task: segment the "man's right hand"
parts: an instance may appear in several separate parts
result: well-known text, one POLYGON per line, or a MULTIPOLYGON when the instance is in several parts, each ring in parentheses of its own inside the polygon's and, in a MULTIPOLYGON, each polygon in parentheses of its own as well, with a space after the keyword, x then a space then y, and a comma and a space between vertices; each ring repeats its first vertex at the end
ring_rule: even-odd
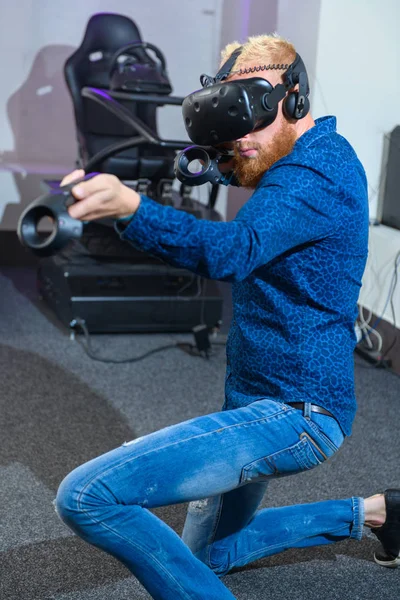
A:
MULTIPOLYGON (((77 202, 68 207, 68 211, 71 217, 83 221, 89 221, 109 217, 118 219, 134 214, 138 208, 140 203, 140 197, 138 193, 124 185, 116 176, 109 174, 99 174, 88 180, 80 183, 73 187, 71 192, 77 202)), ((70 184, 75 180, 82 178, 85 174, 84 170, 76 170, 64 177, 61 182, 61 186, 70 184)))

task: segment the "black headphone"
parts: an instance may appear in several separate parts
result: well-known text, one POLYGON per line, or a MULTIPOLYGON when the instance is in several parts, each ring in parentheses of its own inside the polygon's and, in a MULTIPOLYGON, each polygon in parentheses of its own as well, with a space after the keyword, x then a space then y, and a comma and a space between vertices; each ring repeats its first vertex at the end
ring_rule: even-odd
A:
POLYGON ((284 85, 285 91, 292 88, 298 83, 299 87, 298 91, 288 92, 283 100, 282 105, 283 114, 288 118, 298 120, 303 118, 309 113, 310 107, 309 95, 310 91, 308 82, 308 78, 305 66, 300 56, 296 53, 296 58, 284 74, 284 84, 278 84, 274 89, 280 85, 284 85))

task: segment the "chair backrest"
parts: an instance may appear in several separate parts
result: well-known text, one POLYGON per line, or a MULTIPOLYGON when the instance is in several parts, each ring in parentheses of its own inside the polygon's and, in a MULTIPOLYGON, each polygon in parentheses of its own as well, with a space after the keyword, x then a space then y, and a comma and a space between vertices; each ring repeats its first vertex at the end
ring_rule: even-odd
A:
MULTIPOLYGON (((80 158, 83 168, 90 158, 106 147, 137 135, 136 131, 127 124, 123 122, 102 106, 81 95, 81 88, 88 87, 110 89, 110 69, 113 56, 122 47, 142 40, 138 27, 129 17, 111 13, 102 13, 92 16, 88 22, 81 45, 67 60, 64 67, 65 79, 72 98, 76 123, 80 158)), ((122 179, 137 179, 142 177, 158 180, 165 177, 173 177, 173 168, 174 152, 148 145, 141 146, 124 151, 106 160, 99 166, 98 170, 115 174, 122 179)), ((152 103, 139 103, 123 101, 121 103, 142 120, 156 133, 156 105, 152 103)), ((140 57, 142 51, 143 59, 150 60, 143 49, 135 49, 135 55, 140 57)))

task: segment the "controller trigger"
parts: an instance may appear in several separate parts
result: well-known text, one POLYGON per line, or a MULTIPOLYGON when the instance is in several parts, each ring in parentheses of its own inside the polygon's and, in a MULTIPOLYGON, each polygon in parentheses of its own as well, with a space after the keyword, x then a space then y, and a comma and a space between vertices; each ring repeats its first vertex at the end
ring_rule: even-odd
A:
POLYGON ((66 193, 67 197, 65 203, 65 207, 68 208, 74 204, 75 204, 76 200, 71 193, 66 193))

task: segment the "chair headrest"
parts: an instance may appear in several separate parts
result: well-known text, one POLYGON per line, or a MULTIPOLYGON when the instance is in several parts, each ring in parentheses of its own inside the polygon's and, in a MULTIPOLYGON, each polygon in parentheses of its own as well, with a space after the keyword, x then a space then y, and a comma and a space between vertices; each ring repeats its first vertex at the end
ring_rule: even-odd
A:
POLYGON ((129 18, 122 15, 111 13, 102 13, 93 16, 89 19, 81 45, 79 49, 86 53, 100 51, 113 53, 122 46, 133 42, 142 40, 140 32, 136 24, 129 18))

